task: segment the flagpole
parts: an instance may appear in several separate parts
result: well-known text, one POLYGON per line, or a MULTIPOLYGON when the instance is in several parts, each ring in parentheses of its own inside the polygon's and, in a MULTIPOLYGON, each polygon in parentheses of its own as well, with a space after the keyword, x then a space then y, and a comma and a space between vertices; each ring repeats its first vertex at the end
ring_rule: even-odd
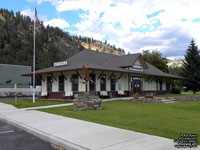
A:
MULTIPOLYGON (((33 103, 35 103, 35 23, 36 19, 34 15, 34 29, 33 42, 33 103)), ((36 11, 36 5, 35 7, 35 11, 36 11)), ((37 12, 35 12, 35 13, 36 13, 37 12)))

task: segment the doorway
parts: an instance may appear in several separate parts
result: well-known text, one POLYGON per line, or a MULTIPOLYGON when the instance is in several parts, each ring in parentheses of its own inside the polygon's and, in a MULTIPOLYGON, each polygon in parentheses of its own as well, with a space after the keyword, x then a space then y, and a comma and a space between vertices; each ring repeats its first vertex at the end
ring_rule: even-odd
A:
POLYGON ((142 86, 141 82, 141 78, 139 77, 131 77, 132 80, 131 85, 131 91, 133 91, 133 93, 141 93, 141 84, 142 86))

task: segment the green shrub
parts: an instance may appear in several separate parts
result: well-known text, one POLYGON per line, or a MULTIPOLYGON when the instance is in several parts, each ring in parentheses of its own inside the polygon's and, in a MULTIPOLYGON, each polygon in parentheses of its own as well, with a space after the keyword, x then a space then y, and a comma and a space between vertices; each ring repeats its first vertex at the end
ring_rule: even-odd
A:
POLYGON ((17 96, 18 94, 18 96, 22 96, 22 92, 18 92, 17 96))
POLYGON ((137 91, 134 95, 133 93, 133 96, 139 96, 139 93, 137 91))
POLYGON ((176 86, 174 87, 173 87, 171 91, 173 95, 174 94, 181 94, 182 90, 182 88, 177 86, 176 86))

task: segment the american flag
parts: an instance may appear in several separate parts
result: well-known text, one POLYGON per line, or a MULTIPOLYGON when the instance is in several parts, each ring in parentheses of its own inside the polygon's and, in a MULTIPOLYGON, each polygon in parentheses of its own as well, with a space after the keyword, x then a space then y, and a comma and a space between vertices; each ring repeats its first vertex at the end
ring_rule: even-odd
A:
POLYGON ((35 18, 36 24, 39 24, 39 19, 38 19, 36 7, 35 8, 35 18))

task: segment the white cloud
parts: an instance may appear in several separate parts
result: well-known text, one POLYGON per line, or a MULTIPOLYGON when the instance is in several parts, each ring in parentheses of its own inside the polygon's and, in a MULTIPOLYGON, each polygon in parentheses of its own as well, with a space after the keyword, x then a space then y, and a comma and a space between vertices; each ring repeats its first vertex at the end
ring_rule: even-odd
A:
MULTIPOLYGON (((23 15, 28 16, 33 20, 34 20, 34 15, 35 17, 34 13, 35 14, 34 10, 29 9, 31 8, 27 8, 21 11, 22 16, 23 15)), ((38 19, 41 21, 47 21, 47 17, 42 15, 39 15, 38 13, 38 19)))
POLYGON ((21 11, 21 14, 25 16, 28 16, 32 19, 34 19, 34 9, 33 11, 29 8, 24 9, 26 10, 21 11))
POLYGON ((68 23, 69 22, 67 22, 63 19, 54 19, 44 22, 44 24, 45 26, 50 25, 48 26, 58 27, 62 29, 63 29, 70 26, 68 23))
POLYGON ((40 4, 43 2, 46 2, 44 1, 52 3, 54 5, 58 5, 59 1, 62 1, 60 0, 25 0, 28 2, 40 4))
MULTIPOLYGON (((192 38, 196 39, 196 43, 200 45, 200 31, 199 29, 200 23, 195 23, 191 21, 194 19, 199 18, 200 10, 200 1, 196 0, 150 0, 104 0, 37 0, 38 4, 42 3, 44 1, 48 1, 52 3, 56 8, 58 12, 74 10, 80 10, 87 11, 87 13, 81 16, 80 16, 83 20, 74 26, 78 29, 77 33, 86 36, 93 36, 94 38, 103 39, 106 35, 110 37, 109 42, 113 42, 111 44, 122 46, 126 51, 135 52, 141 51, 143 49, 158 49, 162 51, 166 56, 180 56, 184 53, 187 48, 187 46, 192 38), (159 11, 163 10, 162 12, 147 19, 147 15, 153 14, 159 11), (136 32, 131 32, 131 28, 139 28, 140 30, 136 32), (187 23, 182 21, 183 18, 188 19, 187 23), (160 25, 156 24, 159 20, 160 25), (117 22, 120 26, 116 27, 117 22), (142 29, 145 32, 141 32, 142 29)), ((55 21, 50 20, 49 22, 54 22, 51 24, 61 25, 55 21)), ((32 1, 34 0, 27 0, 32 1)))

